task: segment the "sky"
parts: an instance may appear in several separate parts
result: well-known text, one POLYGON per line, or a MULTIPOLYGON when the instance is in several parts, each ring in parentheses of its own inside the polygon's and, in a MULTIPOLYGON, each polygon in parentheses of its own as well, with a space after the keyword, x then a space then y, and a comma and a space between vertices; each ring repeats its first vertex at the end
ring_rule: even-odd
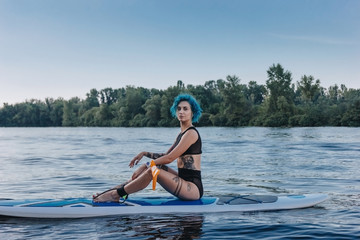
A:
POLYGON ((298 83, 303 75, 312 75, 315 79, 319 79, 322 87, 345 84, 348 88, 360 89, 360 0, 354 0, 143 0, 0 0, 0 108, 4 103, 13 104, 33 99, 60 98, 69 99, 73 97, 85 98, 92 88, 99 90, 109 87, 114 89, 129 86, 163 89, 173 86, 180 80, 186 85, 203 85, 210 80, 226 79, 226 75, 236 75, 241 79, 240 83, 246 84, 250 81, 255 81, 259 84, 266 84, 268 70, 271 65, 279 63, 292 74, 294 84, 298 83))

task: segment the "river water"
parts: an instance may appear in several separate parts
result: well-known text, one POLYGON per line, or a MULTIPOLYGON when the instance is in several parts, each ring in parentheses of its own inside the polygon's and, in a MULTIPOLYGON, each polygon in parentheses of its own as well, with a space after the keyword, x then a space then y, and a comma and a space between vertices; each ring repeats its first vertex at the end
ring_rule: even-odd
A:
MULTIPOLYGON (((350 239, 360 239, 360 128, 335 128, 331 127, 313 128, 211 128, 198 128, 203 140, 202 172, 205 195, 216 196, 234 194, 265 194, 278 195, 312 193, 326 193, 331 198, 315 207, 296 210, 264 212, 239 213, 132 215, 100 218, 65 220, 33 219, 13 218, 0 216, 0 239, 175 239, 350 239)), ((171 146, 180 128, 0 128, 0 198, 54 198, 87 197, 124 181, 131 176, 132 170, 127 167, 129 162, 139 151, 165 152, 171 146)), ((166 192, 158 186, 154 192, 150 186, 136 195, 143 196, 168 196, 166 192)))

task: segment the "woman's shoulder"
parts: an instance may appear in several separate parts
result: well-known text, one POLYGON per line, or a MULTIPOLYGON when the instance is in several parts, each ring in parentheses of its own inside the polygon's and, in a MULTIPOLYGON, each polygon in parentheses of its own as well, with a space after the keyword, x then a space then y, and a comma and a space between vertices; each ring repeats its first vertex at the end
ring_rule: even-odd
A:
POLYGON ((194 140, 194 141, 198 141, 196 140, 200 139, 200 135, 196 128, 194 127, 189 127, 187 130, 182 133, 182 137, 183 136, 189 139, 190 138, 194 140))
POLYGON ((182 133, 183 135, 188 132, 197 133, 199 136, 199 133, 197 129, 193 126, 191 126, 188 128, 182 133))

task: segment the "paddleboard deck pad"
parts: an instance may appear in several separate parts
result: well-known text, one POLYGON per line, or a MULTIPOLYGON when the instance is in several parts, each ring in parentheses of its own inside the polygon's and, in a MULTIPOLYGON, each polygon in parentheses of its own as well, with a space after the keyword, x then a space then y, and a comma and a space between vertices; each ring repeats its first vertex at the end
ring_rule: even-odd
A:
POLYGON ((324 201, 328 198, 326 194, 305 194, 303 195, 293 195, 281 196, 259 195, 228 196, 216 197, 204 197, 199 200, 193 201, 184 201, 174 197, 141 197, 131 196, 123 203, 94 203, 92 199, 80 198, 62 199, 58 200, 50 199, 34 199, 20 200, 0 199, 0 215, 16 217, 45 218, 79 218, 109 216, 139 214, 154 214, 199 213, 228 212, 270 211, 283 210, 311 207, 324 201))

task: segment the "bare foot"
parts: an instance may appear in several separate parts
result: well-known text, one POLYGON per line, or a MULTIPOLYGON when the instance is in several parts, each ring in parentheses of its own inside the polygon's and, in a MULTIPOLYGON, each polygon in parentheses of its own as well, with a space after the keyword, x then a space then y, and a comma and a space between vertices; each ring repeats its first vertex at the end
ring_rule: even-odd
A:
POLYGON ((101 193, 97 193, 92 196, 93 198, 94 199, 103 194, 107 192, 115 189, 116 188, 111 188, 113 189, 109 189, 101 193))
POLYGON ((100 194, 94 195, 93 197, 93 201, 96 202, 119 202, 120 197, 118 195, 116 190, 110 190, 100 194))

